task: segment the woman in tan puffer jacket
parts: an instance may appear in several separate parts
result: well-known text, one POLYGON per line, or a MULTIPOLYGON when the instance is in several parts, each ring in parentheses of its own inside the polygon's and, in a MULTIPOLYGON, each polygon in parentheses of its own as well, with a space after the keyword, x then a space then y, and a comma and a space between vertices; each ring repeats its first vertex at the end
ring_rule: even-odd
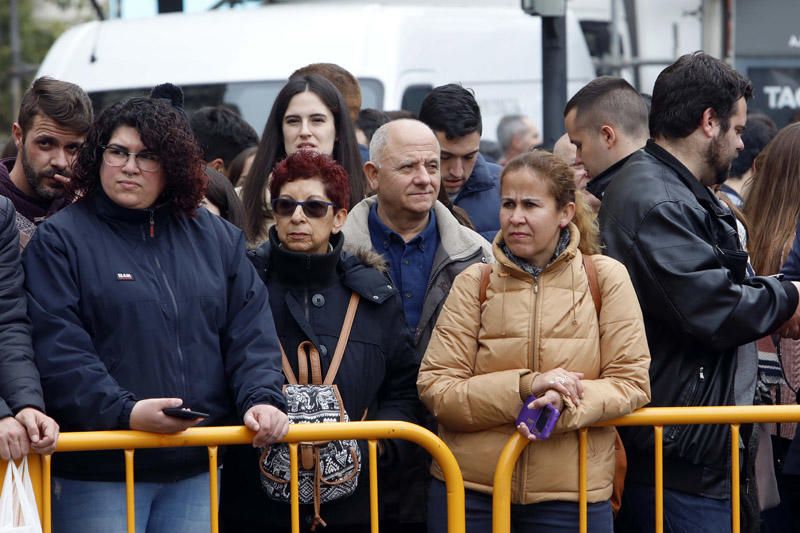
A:
MULTIPOLYGON (((481 297, 481 265, 473 265, 456 278, 422 362, 417 384, 422 400, 439 421, 439 435, 455 454, 466 482, 467 532, 491 531, 491 492, 496 463, 506 441, 517 430, 528 436, 526 427, 515 428, 515 420, 525 400, 534 395, 536 408, 548 402, 562 413, 551 436, 528 447, 520 457, 512 481, 512 520, 514 531, 577 531, 578 518, 578 428, 629 413, 649 402, 649 354, 640 307, 625 267, 613 259, 594 254, 602 305, 598 316, 581 256, 599 252, 597 225, 587 205, 576 189, 569 167, 547 152, 537 151, 519 156, 508 163, 501 177, 501 231, 494 240, 494 263, 483 301, 481 297)), ((612 532, 610 498, 615 465, 614 428, 593 428, 589 430, 588 461, 589 531, 612 532)), ((443 476, 435 463, 429 503, 429 532, 446 531, 443 476)))

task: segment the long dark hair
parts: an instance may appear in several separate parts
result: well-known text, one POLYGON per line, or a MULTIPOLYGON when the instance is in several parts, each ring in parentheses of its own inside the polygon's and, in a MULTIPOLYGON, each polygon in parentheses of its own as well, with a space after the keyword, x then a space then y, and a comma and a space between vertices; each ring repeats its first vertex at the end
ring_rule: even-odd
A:
POLYGON ((319 97, 333 116, 337 135, 332 156, 345 170, 349 177, 350 195, 348 209, 364 197, 365 181, 353 124, 341 94, 329 81, 320 76, 311 74, 291 79, 282 89, 275 100, 259 143, 255 158, 242 192, 245 214, 245 232, 250 243, 256 242, 265 236, 265 223, 271 216, 269 206, 264 202, 269 176, 276 164, 286 158, 286 154, 282 128, 282 121, 291 99, 298 94, 309 90, 319 97))

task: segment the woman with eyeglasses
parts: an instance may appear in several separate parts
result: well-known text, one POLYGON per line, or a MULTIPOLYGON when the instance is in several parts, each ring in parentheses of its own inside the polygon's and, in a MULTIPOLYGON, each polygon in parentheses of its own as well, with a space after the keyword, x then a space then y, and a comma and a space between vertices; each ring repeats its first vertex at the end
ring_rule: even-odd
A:
MULTIPOLYGON (((252 445, 261 446, 282 438, 289 428, 283 401, 280 353, 265 287, 246 258, 243 233, 199 206, 206 186, 201 154, 181 108, 178 91, 174 101, 158 98, 132 98, 110 106, 95 121, 79 153, 68 193, 77 201, 39 227, 23 258, 36 357, 48 411, 65 431, 134 429, 158 433, 175 433, 197 425, 244 425, 256 432, 252 445)), ((210 531, 208 452, 202 448, 137 450, 134 461, 136 531, 150 533, 196 533, 210 531)), ((62 533, 110 533, 126 531, 125 467, 122 451, 59 454, 53 464, 53 530, 62 533)))
MULTIPOLYGON (((280 341, 294 375, 298 376, 298 346, 309 340, 319 353, 323 376, 327 373, 341 332, 348 303, 353 293, 359 295, 359 303, 340 367, 333 383, 337 385, 350 420, 412 420, 416 397, 416 357, 410 332, 406 328, 400 295, 387 276, 385 264, 379 256, 369 251, 347 249, 341 229, 347 216, 348 178, 343 168, 330 158, 316 152, 301 150, 288 157, 275 168, 270 186, 275 224, 269 231, 269 241, 250 254, 257 271, 268 287, 271 308, 280 341)), ((223 474, 221 514, 223 530, 237 532, 290 531, 289 504, 270 500, 261 488, 259 478, 259 453, 250 447, 230 448, 223 474)), ((368 451, 361 442, 362 465, 356 492, 345 498, 322 504, 319 513, 315 514, 313 505, 301 505, 301 531, 307 531, 321 520, 327 523, 326 533, 368 531, 369 519, 368 451)), ((402 448, 389 441, 383 441, 381 459, 384 464, 399 461, 402 448)))
POLYGON ((241 193, 245 209, 246 224, 245 229, 249 244, 254 247, 268 240, 268 230, 274 221, 268 201, 270 174, 276 164, 297 151, 307 150, 330 156, 343 167, 349 177, 347 201, 341 207, 347 209, 365 197, 365 181, 354 126, 342 97, 336 87, 323 77, 311 74, 290 79, 277 96, 267 121, 251 168, 241 193))

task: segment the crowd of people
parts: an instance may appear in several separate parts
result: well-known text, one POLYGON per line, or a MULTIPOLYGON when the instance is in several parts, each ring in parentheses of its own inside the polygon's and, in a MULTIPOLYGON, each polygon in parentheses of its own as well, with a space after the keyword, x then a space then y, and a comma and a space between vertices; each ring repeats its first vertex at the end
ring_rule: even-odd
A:
MULTIPOLYGON (((564 135, 547 148, 529 117, 511 114, 498 123, 498 150, 487 150, 479 105, 471 90, 453 82, 430 90, 417 114, 362 109, 358 80, 336 64, 312 64, 295 71, 278 94, 261 136, 229 106, 204 107, 187 113, 180 88, 168 83, 95 112, 87 93, 72 83, 45 77, 35 80, 23 97, 11 142, 18 155, 0 160, 0 459, 54 452, 60 431, 132 429, 171 434, 196 426, 243 425, 252 431, 252 446, 230 446, 222 458, 220 527, 224 532, 290 531, 289 503, 279 497, 284 477, 279 444, 293 421, 308 420, 394 420, 416 423, 436 432, 457 458, 465 483, 467 532, 491 532, 494 467, 505 443, 516 431, 531 442, 517 464, 511 490, 513 531, 573 532, 579 523, 578 429, 588 427, 588 523, 590 532, 641 532, 655 529, 653 429, 589 427, 646 406, 797 404, 800 358, 800 126, 777 127, 767 116, 747 113, 752 84, 727 64, 699 51, 681 57, 658 76, 650 98, 619 77, 597 77, 571 97, 564 110, 564 135), (545 434, 519 415, 532 412, 555 414, 545 434)), ((664 531, 729 532, 734 519, 748 532, 792 531, 800 521, 800 441, 793 424, 744 424, 740 441, 741 487, 732 487, 728 426, 690 425, 664 428, 664 531), (731 490, 742 493, 741 516, 731 516, 731 490)), ((136 532, 209 532, 209 471, 204 449, 170 448, 137 451, 135 465, 136 532)), ((301 445, 301 531, 369 531, 370 513, 367 445, 301 445)), ((125 467, 119 451, 56 454, 53 464, 53 530, 57 532, 125 532, 125 467)), ((391 439, 379 445, 381 531, 445 532, 447 492, 440 467, 418 447, 391 439)))

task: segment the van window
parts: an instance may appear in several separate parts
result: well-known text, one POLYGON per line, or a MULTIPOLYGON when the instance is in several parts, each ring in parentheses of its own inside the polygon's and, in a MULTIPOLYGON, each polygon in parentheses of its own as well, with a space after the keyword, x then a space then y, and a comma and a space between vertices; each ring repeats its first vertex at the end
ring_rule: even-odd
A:
POLYGON ((403 94, 401 106, 403 110, 411 111, 416 116, 418 115, 424 98, 432 91, 433 86, 428 84, 423 85, 412 85, 407 88, 403 94))
MULTIPOLYGON (((181 86, 184 93, 185 108, 188 114, 203 106, 228 105, 238 110, 243 118, 261 135, 275 98, 284 85, 286 81, 267 81, 190 85, 181 86)), ((90 97, 97 113, 119 100, 133 96, 146 96, 149 92, 149 88, 90 92, 90 97)), ((378 79, 366 78, 359 80, 362 92, 362 108, 383 109, 384 88, 378 79)))

